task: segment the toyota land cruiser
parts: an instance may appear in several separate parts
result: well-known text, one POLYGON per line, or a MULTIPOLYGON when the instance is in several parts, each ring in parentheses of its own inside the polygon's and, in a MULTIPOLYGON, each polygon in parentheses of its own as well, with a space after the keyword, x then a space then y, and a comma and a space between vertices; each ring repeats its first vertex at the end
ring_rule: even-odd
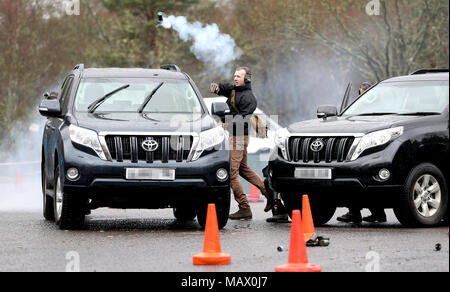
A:
MULTIPOLYGON (((85 68, 78 64, 68 75, 62 85, 60 94, 46 94, 39 107, 40 113, 48 118, 44 129, 42 148, 42 184, 44 217, 48 220, 54 220, 61 229, 82 229, 86 214, 99 207, 125 208, 174 208, 174 216, 181 220, 191 220, 197 217, 199 224, 204 228, 208 203, 216 203, 219 228, 223 228, 227 223, 230 205, 230 159, 226 133, 210 114, 199 91, 191 78, 174 65, 164 66, 160 69, 85 68)), ((215 103, 212 115, 223 115, 228 109, 227 104, 215 103)))
POLYGON ((278 131, 275 139, 278 148, 272 153, 267 172, 273 188, 280 193, 288 209, 301 208, 300 196, 305 193, 309 194, 315 223, 319 225, 324 224, 332 218, 337 207, 370 207, 393 208, 397 218, 404 226, 434 226, 447 217, 449 172, 448 160, 449 156, 449 74, 447 70, 420 70, 410 75, 388 79, 374 86, 359 97, 339 114, 335 106, 321 106, 318 110, 318 119, 296 123, 278 131))

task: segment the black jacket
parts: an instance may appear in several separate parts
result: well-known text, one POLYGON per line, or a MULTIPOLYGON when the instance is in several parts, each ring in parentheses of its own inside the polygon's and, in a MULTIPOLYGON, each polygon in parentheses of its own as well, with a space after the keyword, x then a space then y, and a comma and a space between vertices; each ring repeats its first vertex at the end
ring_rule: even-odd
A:
POLYGON ((231 117, 226 117, 225 120, 227 129, 231 135, 236 136, 248 135, 250 119, 257 107, 257 101, 253 93, 251 88, 251 84, 247 84, 243 86, 238 87, 232 84, 226 83, 220 83, 219 85, 220 89, 218 95, 224 96, 228 98, 227 101, 231 114, 234 120, 233 123, 229 123, 226 121, 231 119, 231 117), (235 92, 235 105, 238 111, 232 106, 231 100, 233 89, 235 92), (242 115, 242 119, 235 119, 237 115, 242 115))

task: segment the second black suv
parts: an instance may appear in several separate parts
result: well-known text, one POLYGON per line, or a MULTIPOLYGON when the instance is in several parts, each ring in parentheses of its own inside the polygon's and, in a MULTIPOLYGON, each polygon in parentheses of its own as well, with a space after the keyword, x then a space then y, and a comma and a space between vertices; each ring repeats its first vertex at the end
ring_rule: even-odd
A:
MULTIPOLYGON (((208 203, 216 203, 219 228, 225 227, 228 219, 230 204, 230 159, 227 134, 209 113, 197 88, 189 76, 174 65, 156 69, 127 69, 109 68, 105 69, 85 68, 78 64, 67 76, 58 94, 46 94, 39 108, 40 113, 48 118, 43 135, 42 152, 42 184, 44 217, 49 220, 55 220, 61 229, 75 229, 83 226, 85 216, 92 209, 102 207, 125 208, 174 208, 174 216, 181 220, 192 220, 197 216, 198 221, 204 228, 208 203)), ((218 103, 213 106, 213 115, 223 115, 228 109, 227 105, 218 103)))
POLYGON ((277 148, 272 154, 268 169, 268 175, 274 189, 281 194, 289 210, 301 207, 301 194, 309 194, 315 223, 319 225, 324 224, 331 219, 337 207, 369 207, 392 208, 401 223, 408 226, 433 226, 446 218, 448 209, 449 157, 449 71, 437 73, 438 70, 420 70, 411 75, 388 79, 372 87, 339 114, 336 107, 325 106, 318 109, 318 119, 292 124, 286 129, 279 130, 276 136, 277 148))

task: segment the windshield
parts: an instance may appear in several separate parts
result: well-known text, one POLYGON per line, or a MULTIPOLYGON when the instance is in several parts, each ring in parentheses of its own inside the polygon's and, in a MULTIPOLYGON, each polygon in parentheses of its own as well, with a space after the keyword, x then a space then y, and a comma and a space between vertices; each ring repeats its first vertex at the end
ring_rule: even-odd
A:
POLYGON ((202 108, 199 100, 195 92, 190 84, 187 80, 170 80, 139 78, 130 79, 130 78, 89 78, 81 81, 76 97, 74 107, 76 112, 88 112, 88 108, 92 103, 106 94, 128 84, 130 86, 112 95, 97 107, 95 112, 137 112, 148 96, 163 82, 163 84, 155 93, 143 110, 144 113, 202 113, 202 108))
POLYGON ((342 115, 366 115, 387 114, 430 113, 441 113, 449 106, 449 90, 448 81, 417 81, 415 82, 405 82, 383 83, 376 86, 364 94, 349 107, 342 115))

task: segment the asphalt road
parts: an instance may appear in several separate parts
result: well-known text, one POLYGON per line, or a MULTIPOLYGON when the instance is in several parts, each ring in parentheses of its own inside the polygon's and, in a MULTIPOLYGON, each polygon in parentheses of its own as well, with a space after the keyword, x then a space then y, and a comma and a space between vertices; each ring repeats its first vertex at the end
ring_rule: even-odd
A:
MULTIPOLYGON (((254 219, 250 221, 229 221, 228 225, 220 232, 222 251, 232 255, 231 264, 226 266, 192 266, 192 256, 202 251, 204 233, 195 221, 184 223, 177 222, 172 215, 172 210, 123 210, 103 209, 95 210, 88 216, 85 231, 62 231, 57 229, 53 223, 44 220, 39 209, 40 193, 38 186, 33 186, 25 193, 2 187, 0 194, 0 271, 64 271, 74 268, 83 271, 153 271, 202 272, 273 272, 276 265, 287 264, 290 233, 290 224, 270 224, 265 222, 264 203, 253 203, 254 219), (277 251, 277 246, 283 246, 286 250, 282 252, 277 251)), ((360 226, 353 226, 337 222, 334 217, 326 227, 317 228, 316 233, 330 236, 331 240, 329 247, 311 247, 307 249, 310 262, 321 265, 324 272, 351 271, 355 272, 374 271, 449 271, 449 238, 446 226, 428 229, 404 229, 395 218, 391 210, 388 210, 388 222, 384 224, 364 224, 360 226), (439 242, 443 248, 439 251, 435 251, 435 246, 439 242)), ((342 214, 346 209, 339 209, 336 215, 342 214)), ((232 211, 237 209, 237 205, 233 202, 232 211)))

